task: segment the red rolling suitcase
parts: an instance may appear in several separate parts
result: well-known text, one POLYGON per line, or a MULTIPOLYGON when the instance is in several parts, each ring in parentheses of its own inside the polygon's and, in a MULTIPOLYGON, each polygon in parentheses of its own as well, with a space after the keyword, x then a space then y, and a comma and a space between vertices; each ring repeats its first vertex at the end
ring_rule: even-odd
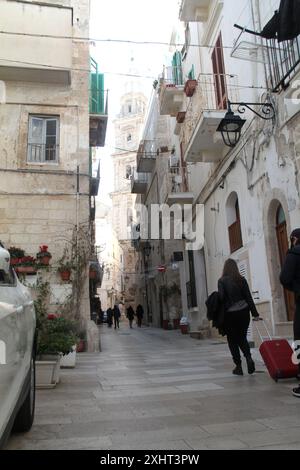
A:
POLYGON ((262 341, 262 343, 259 350, 262 357, 270 375, 276 382, 280 379, 284 379, 293 378, 297 376, 299 372, 299 366, 293 362, 293 358, 294 352, 290 345, 288 341, 284 339, 272 339, 270 334, 264 321, 263 323, 268 335, 269 340, 264 340, 257 325, 257 330, 262 341))

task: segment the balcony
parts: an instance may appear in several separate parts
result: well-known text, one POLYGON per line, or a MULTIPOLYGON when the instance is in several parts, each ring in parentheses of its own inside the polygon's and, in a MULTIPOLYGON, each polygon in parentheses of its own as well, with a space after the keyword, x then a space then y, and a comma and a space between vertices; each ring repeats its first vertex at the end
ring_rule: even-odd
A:
POLYGON ((180 20, 184 22, 207 22, 209 15, 209 11, 211 3, 211 0, 182 0, 179 16, 180 20))
POLYGON ((156 148, 155 141, 150 141, 146 140, 148 141, 143 141, 140 143, 137 155, 137 170, 138 172, 147 173, 152 173, 153 170, 155 166, 157 154, 157 150, 156 148))
POLYGON ((268 79, 269 85, 274 93, 280 92, 288 87, 292 79, 297 75, 300 70, 300 36, 292 40, 279 43, 276 39, 268 39, 260 38, 255 41, 253 33, 248 30, 243 30, 235 42, 231 55, 234 58, 267 65, 268 73, 268 79))
POLYGON ((11 34, 1 34, 0 80, 7 81, 20 81, 40 83, 48 83, 68 86, 71 82, 72 54, 73 18, 73 9, 69 7, 38 3, 22 2, 1 2, 0 28, 1 32, 7 31, 11 34))
POLYGON ((89 107, 90 119, 90 147, 104 147, 105 145, 108 117, 108 91, 104 92, 104 75, 99 73, 98 69, 98 65, 91 57, 90 89, 89 107))
POLYGON ((198 81, 198 85, 193 96, 190 101, 186 114, 185 120, 182 126, 182 140, 184 156, 184 161, 188 163, 205 162, 217 162, 222 159, 226 149, 221 134, 216 131, 226 112, 227 102, 227 98, 234 102, 239 101, 237 82, 236 77, 224 75, 200 74, 198 81))
POLYGON ((148 174, 146 173, 139 173, 135 170, 133 173, 131 181, 131 190, 132 194, 145 194, 147 190, 148 184, 148 174))
POLYGON ((187 169, 179 166, 169 166, 169 170, 166 176, 167 180, 167 198, 166 203, 170 206, 176 204, 183 205, 192 204, 194 200, 194 196, 192 192, 188 192, 188 184, 187 169))
POLYGON ((160 78, 159 96, 160 112, 161 115, 165 115, 176 116, 179 111, 181 111, 184 100, 184 85, 182 67, 165 67, 164 69, 162 78, 160 78))
POLYGON ((96 176, 92 176, 90 180, 90 196, 98 196, 100 180, 100 162, 99 162, 98 167, 97 174, 96 176))

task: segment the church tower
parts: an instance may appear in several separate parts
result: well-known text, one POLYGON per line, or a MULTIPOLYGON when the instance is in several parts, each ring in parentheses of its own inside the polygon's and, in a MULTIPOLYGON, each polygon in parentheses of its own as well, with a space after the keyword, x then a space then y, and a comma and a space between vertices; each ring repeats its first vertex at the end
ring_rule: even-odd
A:
POLYGON ((136 253, 131 245, 129 229, 134 219, 136 196, 131 193, 131 180, 136 164, 136 157, 141 137, 141 133, 143 128, 147 103, 147 99, 141 90, 138 82, 133 80, 126 83, 124 93, 120 101, 120 112, 114 122, 115 132, 115 145, 116 151, 112 156, 114 172, 114 191, 111 195, 113 206, 113 212, 112 216, 113 228, 116 234, 122 249, 124 256, 123 262, 124 272, 122 273, 124 286, 123 297, 120 301, 131 304, 135 307, 136 295, 136 268, 137 258, 136 253))

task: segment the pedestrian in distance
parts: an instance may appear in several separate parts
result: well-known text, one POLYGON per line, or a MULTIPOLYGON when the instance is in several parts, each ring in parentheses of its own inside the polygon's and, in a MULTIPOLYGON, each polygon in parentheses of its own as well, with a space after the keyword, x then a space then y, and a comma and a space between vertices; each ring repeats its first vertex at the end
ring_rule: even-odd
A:
POLYGON ((113 311, 114 327, 115 329, 120 328, 119 321, 120 321, 121 313, 119 307, 116 305, 115 304, 113 311))
MULTIPOLYGON (((299 361, 300 357, 300 228, 293 231, 290 237, 291 247, 287 254, 280 276, 280 280, 285 289, 289 290, 295 294, 295 306, 296 304, 294 320, 294 331, 295 353, 299 361)), ((293 390, 293 395, 300 398, 300 385, 293 390)), ((298 379, 300 379, 300 361, 299 363, 299 370, 298 379)))
POLYGON ((139 304, 136 311, 137 321, 138 327, 141 328, 142 326, 142 322, 144 314, 144 311, 142 305, 139 304))
POLYGON ((255 321, 261 319, 254 302, 246 279, 240 274, 237 263, 234 260, 230 259, 225 262, 222 278, 218 281, 218 290, 220 298, 224 308, 224 327, 227 338, 229 348, 232 355, 233 361, 236 367, 233 371, 234 375, 243 376, 243 371, 240 350, 242 351, 246 359, 248 372, 251 376, 255 371, 255 364, 252 358, 249 344, 247 338, 247 334, 250 323, 250 311, 255 321))
POLYGON ((109 328, 111 328, 113 323, 113 312, 112 308, 108 308, 107 311, 107 324, 109 328))
POLYGON ((126 315, 129 321, 130 330, 131 329, 133 328, 133 322, 135 314, 134 310, 131 305, 127 308, 127 310, 126 315))

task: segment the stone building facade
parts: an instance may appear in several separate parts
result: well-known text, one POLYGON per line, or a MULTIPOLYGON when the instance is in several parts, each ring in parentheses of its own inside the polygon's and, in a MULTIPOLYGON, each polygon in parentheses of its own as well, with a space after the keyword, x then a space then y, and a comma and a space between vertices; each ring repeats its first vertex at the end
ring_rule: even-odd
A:
MULTIPOLYGON (((93 196, 99 184, 98 175, 93 179, 91 147, 105 145, 99 139, 101 133, 105 140, 106 124, 106 113, 96 109, 102 92, 93 81, 99 72, 91 70, 89 43, 86 39, 89 35, 89 0, 6 1, 0 0, 1 30, 11 34, 1 34, 0 78, 4 97, 0 105, 0 178, 1 182, 0 203, 0 238, 7 248, 14 246, 22 248, 28 255, 35 256, 41 245, 47 245, 52 255, 50 280, 53 300, 59 298, 61 303, 70 293, 67 285, 63 290, 57 271, 58 261, 74 238, 81 237, 88 243, 89 258, 93 253, 93 196), (91 97, 91 89, 94 85, 95 94, 91 97)), ((83 291, 78 308, 82 320, 90 320, 90 309, 88 267, 87 260, 83 291)))
POLYGON ((187 288, 182 291, 183 310, 187 312, 192 330, 207 327, 205 300, 216 288, 225 260, 231 257, 237 261, 241 272, 248 280, 259 311, 266 320, 275 335, 292 335, 293 299, 282 288, 279 282, 279 273, 288 245, 289 232, 300 225, 299 171, 299 141, 300 112, 299 89, 299 37, 280 43, 276 39, 268 41, 252 32, 261 32, 279 5, 279 1, 258 2, 250 0, 242 7, 232 0, 204 2, 200 0, 182 0, 179 15, 185 31, 185 44, 183 49, 173 51, 157 86, 160 114, 170 116, 170 138, 176 140, 181 170, 185 173, 181 190, 191 195, 194 212, 198 203, 204 205, 205 217, 205 242, 203 248, 190 253, 184 250, 184 270, 187 288), (240 139, 232 149, 225 145, 218 127, 226 113, 229 100, 234 103, 257 103, 251 108, 261 116, 245 107, 232 106, 234 113, 246 120, 240 139), (266 120, 262 103, 267 103, 275 110, 274 118, 266 120), (193 288, 192 302, 190 302, 191 284, 193 288), (236 22, 242 29, 234 28, 236 22))

